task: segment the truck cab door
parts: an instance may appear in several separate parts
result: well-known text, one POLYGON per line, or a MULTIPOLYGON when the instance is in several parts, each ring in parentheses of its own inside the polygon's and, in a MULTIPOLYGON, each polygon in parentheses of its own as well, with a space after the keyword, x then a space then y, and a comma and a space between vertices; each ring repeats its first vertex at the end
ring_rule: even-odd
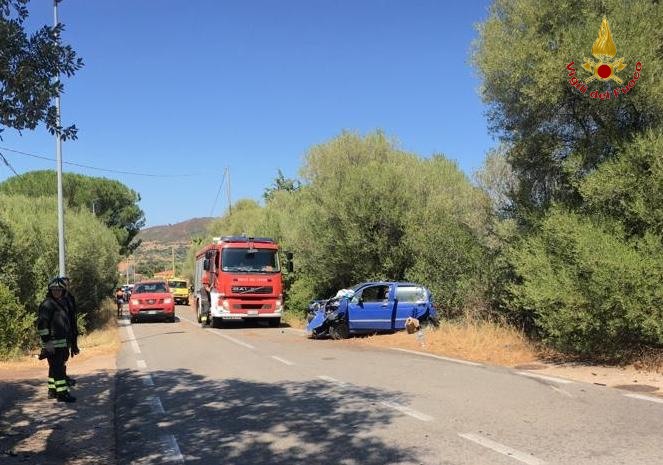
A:
POLYGON ((394 306, 394 301, 390 297, 390 285, 384 284, 377 284, 375 285, 369 285, 358 290, 348 304, 348 321, 350 330, 369 331, 369 330, 380 331, 388 330, 392 329, 392 322, 394 306))

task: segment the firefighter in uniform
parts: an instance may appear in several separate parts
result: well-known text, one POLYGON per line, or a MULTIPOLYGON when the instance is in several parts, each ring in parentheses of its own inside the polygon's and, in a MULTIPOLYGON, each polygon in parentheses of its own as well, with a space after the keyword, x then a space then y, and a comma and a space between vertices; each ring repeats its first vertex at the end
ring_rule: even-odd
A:
POLYGON ((202 327, 212 324, 210 310, 211 312, 211 298, 210 293, 211 289, 210 284, 208 273, 204 273, 201 280, 202 288, 201 287, 200 297, 201 317, 200 322, 202 327))
POLYGON ((69 321, 70 316, 65 294, 66 287, 62 278, 55 278, 49 283, 47 296, 39 307, 37 326, 43 348, 40 358, 47 358, 49 367, 48 383, 49 397, 55 396, 59 402, 75 402, 76 398, 69 393, 65 370, 65 362, 70 350, 69 343, 72 339, 72 326, 69 321))
POLYGON ((76 384, 76 380, 66 375, 66 364, 70 354, 72 358, 80 353, 80 351, 77 345, 78 330, 77 323, 77 310, 76 301, 70 289, 70 279, 67 277, 63 277, 62 280, 65 286, 64 300, 66 301, 71 329, 71 337, 68 343, 69 350, 65 360, 65 378, 67 381, 68 386, 72 387, 76 384))

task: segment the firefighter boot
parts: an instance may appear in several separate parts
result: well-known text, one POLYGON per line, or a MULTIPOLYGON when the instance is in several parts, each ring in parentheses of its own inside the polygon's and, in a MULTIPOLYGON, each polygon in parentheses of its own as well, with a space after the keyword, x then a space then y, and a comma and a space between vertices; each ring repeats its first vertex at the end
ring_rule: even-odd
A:
POLYGON ((57 394, 57 400, 58 402, 62 402, 71 403, 76 402, 76 397, 72 396, 68 391, 64 391, 57 394))

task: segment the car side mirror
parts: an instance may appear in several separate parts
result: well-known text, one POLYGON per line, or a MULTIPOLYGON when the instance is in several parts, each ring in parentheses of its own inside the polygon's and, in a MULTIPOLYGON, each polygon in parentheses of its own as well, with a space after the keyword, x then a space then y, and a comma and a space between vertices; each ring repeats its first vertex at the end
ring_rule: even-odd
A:
POLYGON ((210 261, 207 257, 203 262, 203 269, 207 271, 211 270, 210 269, 210 261))

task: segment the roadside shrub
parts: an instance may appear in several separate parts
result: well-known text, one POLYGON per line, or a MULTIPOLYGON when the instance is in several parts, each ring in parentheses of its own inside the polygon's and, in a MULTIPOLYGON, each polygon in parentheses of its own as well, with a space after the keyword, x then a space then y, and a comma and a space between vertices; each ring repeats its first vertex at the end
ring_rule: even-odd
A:
POLYGON ((8 358, 18 354, 24 348, 28 347, 34 335, 34 319, 18 301, 13 292, 4 284, 0 283, 0 359, 8 358))
POLYGON ((540 232, 525 239, 506 253, 516 275, 516 281, 509 286, 510 298, 509 307, 516 313, 530 314, 542 339, 560 350, 594 356, 618 357, 626 350, 639 345, 663 346, 663 250, 660 237, 649 235, 639 242, 626 242, 620 227, 607 223, 599 223, 566 211, 555 210, 543 221, 540 232))
MULTIPOLYGON (((0 282, 13 293, 33 325, 38 306, 45 296, 49 279, 58 273, 58 252, 56 202, 53 198, 30 198, 18 195, 0 195, 1 227, 9 232, 0 241, 0 258, 5 260, 0 266, 0 282)), ((80 313, 87 322, 87 315, 97 308, 102 298, 110 294, 116 279, 116 266, 119 261, 118 244, 113 233, 91 214, 87 211, 67 210, 65 216, 66 269, 72 283, 72 291, 76 297, 80 313)), ((25 341, 20 339, 11 339, 22 347, 26 347, 25 341)), ((36 341, 36 333, 33 329, 32 336, 36 341)), ((6 329, 0 328, 0 333, 6 329)))

